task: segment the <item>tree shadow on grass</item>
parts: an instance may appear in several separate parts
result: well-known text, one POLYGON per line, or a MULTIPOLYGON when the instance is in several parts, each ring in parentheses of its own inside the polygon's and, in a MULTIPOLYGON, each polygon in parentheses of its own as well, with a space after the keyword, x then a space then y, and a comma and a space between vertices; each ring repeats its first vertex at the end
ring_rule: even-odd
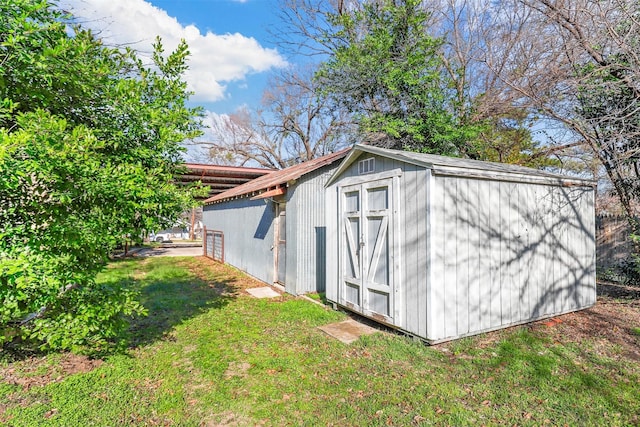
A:
POLYGON ((236 297, 239 289, 236 285, 238 278, 222 266, 218 267, 210 263, 206 259, 178 260, 174 258, 157 258, 152 261, 144 260, 139 269, 133 276, 133 287, 140 292, 140 301, 147 311, 148 315, 134 318, 129 327, 127 339, 129 349, 146 345, 167 337, 174 327, 211 309, 221 309, 236 297))
MULTIPOLYGON (((211 309, 221 309, 235 299, 242 288, 242 280, 233 269, 202 257, 194 258, 167 258, 143 259, 139 260, 125 259, 111 262, 98 282, 105 286, 127 282, 126 287, 140 292, 139 301, 147 311, 147 315, 129 319, 130 323, 128 329, 119 337, 125 341, 111 347, 94 349, 88 348, 83 352, 92 359, 99 359, 112 354, 153 343, 161 339, 165 339, 176 326, 211 309)), ((0 362, 10 363, 39 358, 58 351, 49 351, 38 349, 37 344, 18 340, 14 343, 5 344, 0 353, 0 362)))

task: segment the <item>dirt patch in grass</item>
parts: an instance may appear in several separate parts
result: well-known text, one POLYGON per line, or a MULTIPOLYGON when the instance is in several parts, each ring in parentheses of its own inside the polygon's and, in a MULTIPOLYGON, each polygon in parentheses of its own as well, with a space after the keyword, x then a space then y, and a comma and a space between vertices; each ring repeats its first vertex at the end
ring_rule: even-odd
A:
POLYGON ((247 376, 247 373, 251 367, 251 364, 244 362, 231 362, 228 367, 224 374, 225 380, 234 377, 240 377, 242 378, 247 376))
POLYGON ((531 328, 546 330, 555 342, 578 342, 591 341, 593 345, 593 350, 603 356, 618 359, 622 357, 640 362, 640 337, 633 331, 640 326, 640 289, 634 287, 607 283, 598 283, 598 297, 596 305, 588 309, 570 313, 534 323, 531 328))
POLYGON ((209 284, 209 286, 214 287, 228 294, 235 295, 242 293, 247 289, 266 286, 265 284, 251 277, 228 265, 223 264, 206 257, 202 256, 193 258, 196 262, 185 261, 182 265, 189 269, 191 273, 209 284), (213 282, 210 277, 217 277, 213 282))
POLYGON ((18 385, 26 389, 36 386, 44 386, 50 383, 59 381, 71 375, 88 372, 96 368, 104 362, 98 359, 91 359, 85 356, 68 353, 64 353, 61 357, 53 366, 51 363, 51 359, 46 357, 33 357, 20 362, 12 364, 5 368, 0 369, 0 377, 5 383, 13 385, 18 385))
MULTIPOLYGON (((597 284, 597 303, 591 308, 574 312, 535 322, 524 326, 548 337, 552 342, 564 344, 590 342, 595 355, 617 359, 629 359, 635 361, 640 361, 640 336, 637 332, 640 327, 640 288, 607 282, 597 284)), ((510 329, 502 329, 479 336, 473 340, 474 346, 482 348, 493 346, 502 340, 510 333, 510 329)), ((450 348, 460 344, 463 340, 457 340, 433 346, 446 353, 450 352, 450 348)))
POLYGON ((228 411, 221 414, 216 415, 211 417, 211 420, 204 420, 200 425, 207 427, 236 427, 250 425, 258 426, 262 426, 267 425, 268 421, 264 420, 257 421, 253 420, 249 417, 228 411))

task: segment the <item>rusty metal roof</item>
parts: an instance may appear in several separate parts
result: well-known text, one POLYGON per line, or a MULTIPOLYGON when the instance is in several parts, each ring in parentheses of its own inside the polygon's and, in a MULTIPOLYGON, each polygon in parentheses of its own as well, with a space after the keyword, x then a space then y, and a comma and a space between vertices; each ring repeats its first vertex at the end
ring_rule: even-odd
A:
POLYGON ((283 188, 286 188, 287 184, 295 180, 308 173, 339 160, 346 156, 350 149, 349 147, 340 151, 333 153, 277 171, 264 175, 246 183, 204 200, 205 204, 211 204, 227 200, 244 196, 256 197, 265 192, 283 188))
POLYGON ((176 184, 187 185, 199 181, 205 186, 209 187, 209 197, 213 196, 248 182, 266 174, 275 172, 271 169, 214 165, 209 164, 187 163, 185 165, 187 171, 174 177, 176 184))

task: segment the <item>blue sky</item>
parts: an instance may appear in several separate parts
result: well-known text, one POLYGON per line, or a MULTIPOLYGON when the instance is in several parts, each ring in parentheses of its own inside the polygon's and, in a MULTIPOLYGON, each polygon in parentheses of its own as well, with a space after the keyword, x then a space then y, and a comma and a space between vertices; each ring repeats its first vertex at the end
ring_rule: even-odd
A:
MULTIPOLYGON (((277 49, 273 42, 273 38, 268 32, 278 28, 277 6, 277 0, 250 0, 246 1, 224 0, 153 0, 149 2, 165 10, 170 15, 176 17, 182 24, 194 24, 202 31, 210 31, 216 34, 237 33, 256 39, 263 47, 277 49)), ((207 105, 209 110, 219 113, 227 113, 244 104, 251 105, 259 102, 262 91, 267 82, 268 72, 247 74, 244 81, 240 81, 229 84, 228 89, 228 100, 218 102, 207 105)))
POLYGON ((258 105, 269 74, 275 70, 287 66, 287 60, 274 44, 269 31, 278 28, 278 0, 58 0, 61 6, 71 11, 87 26, 100 31, 101 36, 110 44, 130 44, 143 53, 149 51, 156 34, 162 37, 167 50, 175 47, 181 38, 186 38, 192 53, 189 64, 191 69, 185 76, 191 90, 195 92, 191 103, 202 106, 211 114, 228 114, 245 105, 252 108, 258 105))
POLYGON ((175 16, 182 24, 195 24, 203 31, 210 31, 217 34, 232 33, 238 32, 246 36, 255 38, 265 45, 273 47, 269 42, 266 31, 269 26, 274 24, 277 18, 277 0, 250 0, 246 1, 224 0, 146 0, 150 3, 166 11, 171 16, 175 16))

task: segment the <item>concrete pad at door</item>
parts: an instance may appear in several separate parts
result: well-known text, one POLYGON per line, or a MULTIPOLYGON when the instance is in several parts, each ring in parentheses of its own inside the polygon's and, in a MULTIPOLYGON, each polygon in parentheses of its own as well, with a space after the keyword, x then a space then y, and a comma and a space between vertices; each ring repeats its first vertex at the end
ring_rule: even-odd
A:
POLYGON ((378 330, 352 319, 319 327, 319 329, 331 336, 346 344, 349 344, 357 340, 361 335, 369 335, 379 331, 378 330))
POLYGON ((247 292, 253 296, 257 298, 270 298, 279 297, 282 295, 269 287, 262 287, 258 288, 253 288, 247 289, 247 292))

